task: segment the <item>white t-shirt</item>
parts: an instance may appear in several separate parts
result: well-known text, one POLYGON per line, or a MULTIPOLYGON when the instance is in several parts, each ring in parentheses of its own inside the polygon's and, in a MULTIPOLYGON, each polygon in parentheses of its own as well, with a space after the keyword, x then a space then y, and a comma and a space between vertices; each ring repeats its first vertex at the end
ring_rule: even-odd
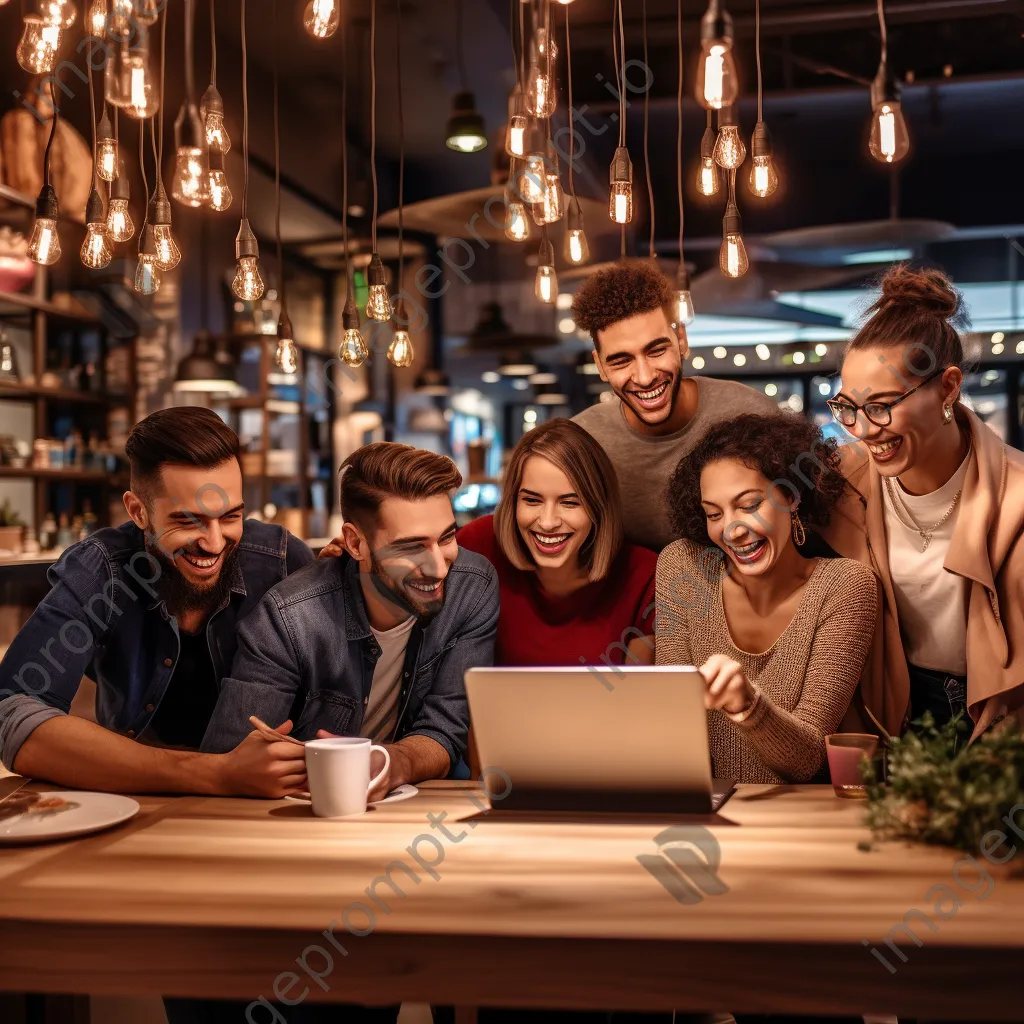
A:
POLYGON ((904 491, 897 480, 892 480, 891 489, 883 482, 885 516, 890 570, 895 594, 901 634, 907 661, 916 667, 966 676, 966 644, 968 600, 970 581, 946 570, 943 566, 958 518, 960 502, 946 521, 934 532, 926 549, 921 551, 923 541, 918 531, 903 524, 893 507, 894 499, 903 518, 926 528, 938 521, 947 511, 966 478, 969 454, 954 474, 940 489, 925 495, 912 495, 904 491))
POLYGON ((370 691, 362 723, 361 736, 370 738, 375 743, 390 741, 397 723, 403 670, 406 648, 415 620, 413 615, 405 621, 387 631, 379 631, 371 626, 371 630, 382 651, 376 662, 370 691))

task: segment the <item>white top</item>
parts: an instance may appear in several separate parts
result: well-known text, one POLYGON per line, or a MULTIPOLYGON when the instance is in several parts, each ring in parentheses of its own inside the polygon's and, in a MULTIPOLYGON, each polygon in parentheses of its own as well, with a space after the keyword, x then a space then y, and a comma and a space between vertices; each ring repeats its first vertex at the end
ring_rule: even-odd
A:
POLYGON ((380 647, 381 653, 376 662, 370 691, 363 719, 361 734, 376 743, 390 741, 397 723, 404 661, 409 637, 416 619, 411 616, 406 621, 386 631, 379 631, 371 626, 372 633, 380 647))
POLYGON ((923 495, 911 495, 904 490, 897 480, 892 481, 891 490, 882 480, 890 571, 894 589, 901 634, 907 661, 914 666, 961 676, 966 676, 966 643, 968 598, 970 581, 946 570, 943 566, 958 518, 960 502, 945 522, 934 532, 926 549, 922 551, 923 540, 918 531, 903 524, 892 505, 894 498, 904 521, 918 523, 923 530, 932 526, 946 513, 965 480, 970 452, 950 480, 936 491, 923 495))

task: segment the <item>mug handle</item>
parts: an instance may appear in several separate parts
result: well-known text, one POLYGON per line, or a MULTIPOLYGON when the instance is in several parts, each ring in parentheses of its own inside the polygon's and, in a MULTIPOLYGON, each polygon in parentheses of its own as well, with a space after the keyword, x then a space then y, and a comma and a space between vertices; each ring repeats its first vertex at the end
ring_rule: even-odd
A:
POLYGON ((390 766, 390 756, 385 747, 373 744, 370 749, 372 755, 372 751, 379 751, 383 754, 385 759, 383 768, 370 782, 368 786, 367 793, 371 792, 388 771, 390 766))

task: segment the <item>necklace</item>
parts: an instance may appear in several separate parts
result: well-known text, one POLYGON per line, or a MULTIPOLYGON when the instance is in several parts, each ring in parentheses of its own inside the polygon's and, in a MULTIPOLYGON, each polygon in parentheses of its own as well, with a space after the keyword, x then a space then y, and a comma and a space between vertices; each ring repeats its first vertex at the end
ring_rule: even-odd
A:
MULTIPOLYGON (((942 526, 950 517, 956 508, 962 493, 962 486, 955 494, 949 507, 940 519, 929 527, 922 527, 916 520, 901 498, 897 501, 897 494, 891 478, 885 477, 885 485, 889 500, 897 517, 903 526, 918 533, 922 542, 921 552, 926 551, 936 530, 942 526)), ((970 438, 965 460, 970 456, 971 450, 970 438)))

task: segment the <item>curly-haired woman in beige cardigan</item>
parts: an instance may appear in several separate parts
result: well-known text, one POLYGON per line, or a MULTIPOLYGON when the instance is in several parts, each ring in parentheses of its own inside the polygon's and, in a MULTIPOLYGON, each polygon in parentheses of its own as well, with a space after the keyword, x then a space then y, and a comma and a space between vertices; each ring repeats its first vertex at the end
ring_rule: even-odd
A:
POLYGON ((807 530, 823 527, 845 488, 834 443, 824 441, 819 429, 801 416, 744 415, 713 429, 679 465, 668 487, 668 504, 677 540, 662 551, 657 564, 656 663, 697 665, 705 679, 713 774, 743 782, 809 781, 824 771, 826 734, 837 731, 858 683, 878 624, 879 581, 867 566, 844 558, 807 558, 799 551, 807 530))

